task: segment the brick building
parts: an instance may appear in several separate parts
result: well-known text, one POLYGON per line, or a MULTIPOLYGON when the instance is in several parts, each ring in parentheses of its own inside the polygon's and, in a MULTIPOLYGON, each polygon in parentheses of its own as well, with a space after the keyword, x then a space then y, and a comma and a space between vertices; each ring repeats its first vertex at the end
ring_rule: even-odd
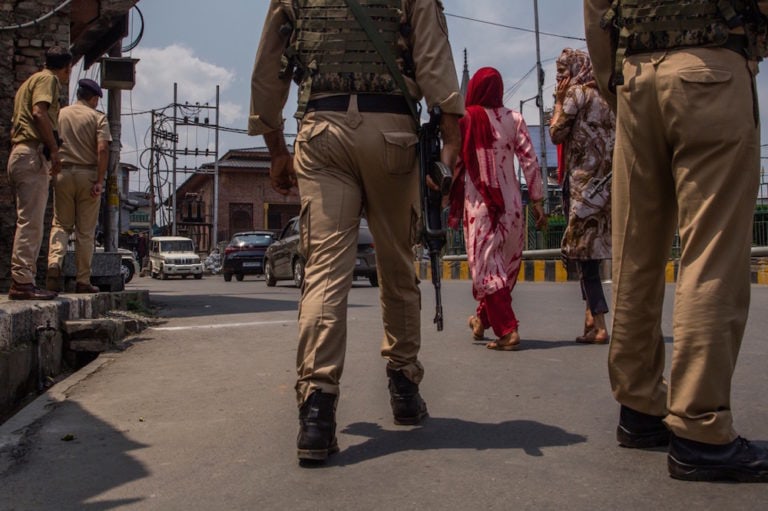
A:
MULTIPOLYGON (((43 68, 45 51, 49 48, 58 45, 70 48, 76 62, 83 58, 86 69, 95 62, 127 34, 129 11, 139 0, 1 0, 0 5, 0 241, 0 292, 6 291, 10 284, 10 259, 16 219, 15 206, 7 175, 7 163, 10 150, 10 124, 16 90, 28 77, 43 68)), ((49 210, 41 253, 46 254, 52 196, 49 200, 49 210)), ((45 260, 42 256, 38 262, 38 276, 44 276, 45 260)), ((62 84, 62 105, 67 103, 68 84, 62 84)))
MULTIPOLYGON (((298 215, 300 204, 298 192, 287 196, 280 195, 272 189, 269 178, 270 158, 266 148, 231 149, 218 162, 219 177, 218 242, 227 242, 235 232, 257 229, 266 229, 277 231, 293 216, 298 215)), ((177 208, 176 216, 178 234, 192 238, 200 252, 208 252, 211 248, 213 221, 214 187, 213 162, 202 166, 203 172, 192 175, 178 187, 176 198, 177 208)))

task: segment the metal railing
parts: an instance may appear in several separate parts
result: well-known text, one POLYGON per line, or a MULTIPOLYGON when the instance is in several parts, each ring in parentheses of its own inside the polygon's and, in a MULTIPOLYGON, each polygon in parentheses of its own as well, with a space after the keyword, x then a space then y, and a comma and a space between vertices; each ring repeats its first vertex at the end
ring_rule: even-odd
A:
MULTIPOLYGON (((535 252, 540 257, 547 258, 559 258, 561 242, 567 222, 563 216, 555 215, 550 216, 548 228, 543 231, 536 231, 535 222, 529 208, 525 205, 524 212, 527 224, 524 245, 524 254, 535 252)), ((759 204, 754 214, 752 252, 752 257, 768 257, 768 207, 759 204)), ((466 255, 463 230, 461 228, 457 230, 447 229, 447 241, 444 254, 447 261, 449 256, 462 256, 466 255)), ((680 239, 676 232, 671 251, 671 258, 678 258, 680 254, 680 239)))

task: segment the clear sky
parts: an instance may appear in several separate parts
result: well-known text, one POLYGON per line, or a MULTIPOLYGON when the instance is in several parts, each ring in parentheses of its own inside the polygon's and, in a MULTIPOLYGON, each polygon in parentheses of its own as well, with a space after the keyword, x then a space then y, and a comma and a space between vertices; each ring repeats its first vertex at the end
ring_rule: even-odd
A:
MULTIPOLYGON (((123 113, 162 108, 173 101, 173 82, 178 83, 179 101, 214 103, 216 84, 221 87, 220 125, 240 129, 246 128, 249 103, 249 80, 268 0, 142 0, 137 4, 144 16, 144 34, 139 44, 129 55, 141 59, 137 66, 137 84, 132 91, 123 93, 123 113)), ((521 101, 536 95, 535 73, 531 72, 536 63, 535 37, 532 32, 464 19, 471 18, 533 31, 534 25, 534 0, 443 0, 457 71, 461 74, 464 48, 468 51, 470 72, 484 66, 493 66, 501 71, 505 84, 505 104, 519 110, 521 101)), ((552 107, 555 76, 554 59, 564 47, 585 48, 581 0, 538 0, 541 33, 564 36, 540 35, 541 57, 545 72, 545 107, 552 107)), ((149 114, 123 117, 123 161, 146 167, 146 155, 140 159, 148 144, 149 114)), ((263 138, 223 133, 220 142, 220 155, 233 148, 263 146, 263 138)), ((182 134, 181 146, 213 146, 213 135, 199 130, 195 133, 182 134)), ((296 105, 295 86, 284 111, 287 132, 296 132, 292 117, 296 105)), ((528 124, 538 124, 538 113, 532 100, 522 108, 528 124)), ((135 10, 131 14, 131 33, 124 42, 124 47, 137 37, 141 24, 135 10)), ((97 65, 86 71, 75 69, 74 77, 92 76, 99 71, 97 65)), ((768 102, 764 81, 759 79, 762 103, 768 102)), ((147 181, 145 176, 131 186, 144 188, 147 181)))

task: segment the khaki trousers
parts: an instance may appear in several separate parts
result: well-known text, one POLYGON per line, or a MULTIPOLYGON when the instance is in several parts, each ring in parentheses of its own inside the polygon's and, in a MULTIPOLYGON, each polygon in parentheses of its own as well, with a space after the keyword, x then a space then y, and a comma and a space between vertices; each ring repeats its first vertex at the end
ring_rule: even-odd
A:
POLYGON ((614 396, 622 404, 643 413, 666 416, 665 423, 676 436, 707 443, 724 444, 735 439, 730 399, 732 378, 746 322, 750 297, 750 252, 752 219, 759 179, 759 127, 754 114, 757 107, 751 63, 729 49, 695 49, 628 56, 624 66, 625 85, 619 89, 616 144, 613 179, 613 325, 608 367, 614 396), (665 286, 664 271, 676 227, 680 234, 682 249, 674 303, 672 360, 668 386, 663 377, 665 350, 661 326, 662 304, 665 286))
MULTIPOLYGON (((347 336, 347 299, 356 258, 359 218, 365 212, 375 243, 384 331, 381 353, 390 368, 403 370, 408 378, 417 383, 422 379, 423 369, 417 358, 420 345, 420 293, 413 263, 413 245, 417 242, 419 201, 415 124, 408 115, 357 112, 354 97, 349 112, 310 112, 303 119, 295 145, 295 161, 301 198, 301 248, 306 259, 305 277, 299 311, 299 338, 296 393, 300 405, 315 388, 337 395, 344 365, 347 336)), ((355 339, 364 344, 368 339, 355 339)))
POLYGON ((91 266, 94 249, 95 230, 99 215, 100 197, 91 197, 90 192, 99 175, 94 167, 65 166, 54 180, 54 215, 50 236, 48 266, 63 267, 63 261, 67 251, 69 236, 76 231, 75 252, 77 274, 76 279, 77 283, 90 284, 91 266))
POLYGON ((41 247, 44 230, 44 222, 49 190, 49 173, 50 165, 45 159, 42 153, 42 143, 22 143, 14 145, 10 154, 7 168, 9 179, 16 202, 17 219, 11 259, 11 277, 17 284, 29 284, 35 282, 38 255, 41 247))

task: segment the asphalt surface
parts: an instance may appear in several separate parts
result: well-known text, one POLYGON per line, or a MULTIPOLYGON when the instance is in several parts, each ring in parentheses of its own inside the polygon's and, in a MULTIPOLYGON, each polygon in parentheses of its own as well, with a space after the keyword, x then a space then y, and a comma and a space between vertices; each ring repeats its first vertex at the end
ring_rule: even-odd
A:
MULTIPOLYGON (((519 283, 513 297, 524 348, 516 352, 495 352, 472 340, 465 320, 475 310, 469 281, 444 281, 445 331, 437 333, 431 323, 434 303, 431 285, 423 282, 423 362, 427 371, 421 389, 431 416, 421 427, 394 426, 389 406, 384 363, 378 353, 382 331, 376 289, 359 279, 349 294, 349 342, 337 417, 340 451, 325 467, 309 469, 298 466, 295 451, 297 416, 293 392, 298 291, 285 282, 272 289, 252 277, 227 283, 218 275, 198 281, 135 279, 128 288, 148 288, 162 322, 133 340, 125 351, 105 354, 0 427, 0 435, 22 430, 26 432, 13 452, 0 462, 0 510, 308 510, 621 509, 762 510, 768 506, 768 486, 680 482, 668 478, 664 450, 640 451, 619 448, 615 440, 618 406, 611 397, 606 368, 607 346, 579 346, 572 341, 582 328, 583 307, 577 283, 519 283)), ((738 432, 765 445, 768 438, 768 344, 768 286, 753 286, 751 314, 734 383, 733 402, 738 432)), ((673 285, 669 285, 662 328, 670 336, 673 285)))

